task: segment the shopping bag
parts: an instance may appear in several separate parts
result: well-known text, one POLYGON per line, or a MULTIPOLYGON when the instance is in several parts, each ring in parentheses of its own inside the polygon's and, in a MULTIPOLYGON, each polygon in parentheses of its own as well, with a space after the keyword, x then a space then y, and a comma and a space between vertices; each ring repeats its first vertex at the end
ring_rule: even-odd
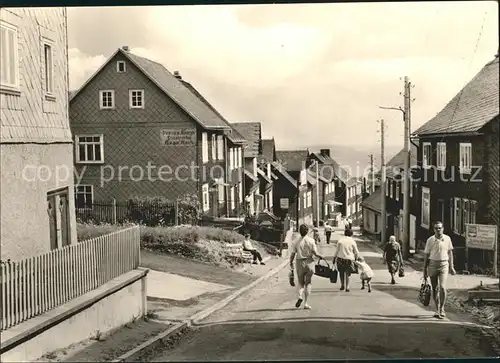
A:
POLYGON ((315 266, 315 275, 326 278, 330 278, 332 275, 332 271, 327 261, 323 259, 320 259, 315 266), (327 265, 327 266, 322 265, 320 264, 321 260, 325 261, 327 265))
POLYGON ((405 274, 403 266, 400 266, 399 268, 398 275, 400 278, 405 276, 405 274))
POLYGON ((294 275, 294 270, 292 269, 290 269, 289 276, 289 284, 293 287, 295 286, 294 275))
POLYGON ((431 287, 427 280, 428 279, 423 279, 419 293, 418 299, 424 306, 428 306, 430 302, 431 296, 431 287))
POLYGON ((335 268, 334 268, 331 274, 330 278, 330 282, 332 283, 336 283, 338 279, 338 270, 335 268))

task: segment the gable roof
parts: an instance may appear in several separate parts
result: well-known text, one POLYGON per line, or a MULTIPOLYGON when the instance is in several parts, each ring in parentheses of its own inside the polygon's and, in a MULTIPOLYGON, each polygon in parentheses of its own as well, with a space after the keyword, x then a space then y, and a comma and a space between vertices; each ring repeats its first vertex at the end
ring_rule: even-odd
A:
POLYGON ((272 180, 267 176, 266 172, 259 168, 257 170, 258 176, 259 176, 264 179, 267 183, 272 183, 272 180))
POLYGON ((309 154, 308 150, 276 150, 276 157, 278 161, 286 170, 291 171, 300 171, 305 168, 305 164, 307 160, 309 154))
POLYGON ((416 130, 414 134, 419 136, 423 135, 438 134, 473 132, 479 131, 483 126, 494 118, 499 115, 499 60, 498 55, 494 60, 485 65, 477 75, 433 118, 416 130))
POLYGON ((231 126, 239 132, 245 140, 243 144, 244 157, 258 157, 260 151, 261 129, 261 122, 238 122, 236 123, 231 123, 231 126))
POLYGON ((381 213, 381 190, 382 189, 378 188, 371 194, 362 201, 361 204, 362 207, 365 208, 381 213))
POLYGON ((276 162, 272 162, 271 164, 276 170, 279 174, 280 174, 295 187, 297 188, 298 187, 298 183, 297 182, 286 170, 280 163, 276 162))
POLYGON ((261 155, 262 159, 266 162, 270 162, 274 161, 275 157, 275 143, 274 138, 270 139, 262 139, 261 141, 262 151, 261 155))
POLYGON ((182 84, 188 88, 194 95, 209 107, 230 127, 230 130, 224 130, 224 134, 228 139, 234 143, 241 144, 245 141, 244 137, 234 128, 231 125, 208 101, 205 97, 203 97, 199 91, 190 83, 186 81, 181 78, 178 78, 182 84))
MULTIPOLYGON (((329 165, 332 167, 336 177, 345 184, 347 184, 351 178, 349 173, 345 168, 341 167, 339 163, 337 163, 334 159, 327 155, 322 155, 322 154, 318 152, 314 152, 310 154, 312 155, 318 160, 320 164, 329 165)), ((325 172, 330 169, 331 170, 330 168, 325 168, 325 172)))
POLYGON ((114 59, 116 55, 121 54, 132 63, 182 109, 205 129, 230 129, 226 122, 211 108, 209 107, 187 88, 172 74, 161 64, 133 54, 120 48, 119 48, 72 96, 70 101, 74 99, 100 72, 104 67, 114 59))
MULTIPOLYGON (((398 153, 391 158, 386 164, 386 177, 392 177, 397 174, 397 171, 402 168, 404 168, 404 164, 405 152, 402 148, 398 153)), ((410 163, 410 168, 417 166, 417 156, 418 150, 416 146, 412 143, 410 143, 411 158, 410 163)))

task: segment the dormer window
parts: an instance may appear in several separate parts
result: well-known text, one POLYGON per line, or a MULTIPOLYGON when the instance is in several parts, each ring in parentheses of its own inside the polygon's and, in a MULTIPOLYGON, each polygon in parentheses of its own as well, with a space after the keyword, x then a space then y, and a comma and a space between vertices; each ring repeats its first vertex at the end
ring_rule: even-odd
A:
POLYGON ((120 73, 125 73, 126 71, 126 65, 125 61, 117 61, 117 72, 120 73))

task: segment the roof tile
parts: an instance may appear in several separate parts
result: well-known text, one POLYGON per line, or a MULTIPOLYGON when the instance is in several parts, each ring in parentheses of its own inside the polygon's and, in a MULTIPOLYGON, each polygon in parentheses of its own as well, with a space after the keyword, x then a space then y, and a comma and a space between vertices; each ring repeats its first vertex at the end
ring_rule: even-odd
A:
POLYGON ((231 127, 232 127, 240 133, 245 140, 243 144, 244 156, 247 157, 258 157, 260 152, 261 130, 261 126, 260 122, 240 122, 236 123, 231 123, 231 127))

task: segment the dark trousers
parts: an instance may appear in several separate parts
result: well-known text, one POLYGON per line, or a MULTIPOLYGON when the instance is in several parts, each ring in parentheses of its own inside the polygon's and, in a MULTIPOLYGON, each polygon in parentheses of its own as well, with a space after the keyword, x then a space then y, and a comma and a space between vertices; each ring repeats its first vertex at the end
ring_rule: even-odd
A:
POLYGON ((331 236, 332 232, 331 231, 327 231, 325 232, 326 238, 326 242, 329 243, 330 243, 331 236))
POLYGON ((262 262, 262 257, 259 251, 255 250, 250 250, 244 249, 244 251, 250 252, 252 254, 254 262, 258 260, 260 262, 262 262))

